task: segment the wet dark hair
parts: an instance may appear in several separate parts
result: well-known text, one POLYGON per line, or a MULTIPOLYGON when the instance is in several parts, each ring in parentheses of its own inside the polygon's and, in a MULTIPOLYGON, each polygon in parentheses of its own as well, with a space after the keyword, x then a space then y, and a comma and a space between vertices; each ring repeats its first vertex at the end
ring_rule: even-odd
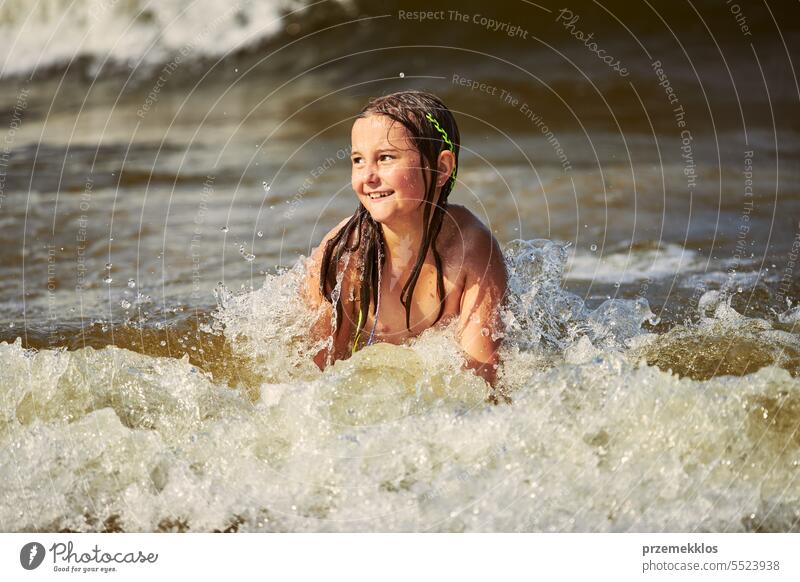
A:
MULTIPOLYGON (((406 327, 410 331, 411 299, 428 250, 432 248, 437 274, 437 293, 441 304, 435 324, 442 317, 444 309, 444 285, 441 259, 435 244, 442 225, 448 197, 454 185, 460 146, 460 135, 453 115, 437 96, 421 91, 401 91, 373 99, 362 109, 356 119, 374 115, 384 115, 404 126, 414 147, 419 151, 421 170, 426 190, 423 205, 423 234, 416 262, 401 292, 400 300, 406 311, 406 327), (455 157, 455 164, 451 178, 442 186, 439 200, 434 202, 439 153, 451 149, 455 157)), ((343 227, 327 242, 321 263, 320 290, 323 297, 336 307, 336 334, 340 328, 343 310, 341 296, 332 297, 337 283, 337 269, 331 265, 341 265, 343 257, 349 253, 359 250, 361 272, 356 292, 361 301, 355 338, 367 321, 370 304, 374 302, 373 313, 376 314, 379 289, 379 274, 385 262, 385 242, 380 224, 373 219, 361 202, 355 212, 343 227), (355 239, 350 243, 353 233, 355 239)))

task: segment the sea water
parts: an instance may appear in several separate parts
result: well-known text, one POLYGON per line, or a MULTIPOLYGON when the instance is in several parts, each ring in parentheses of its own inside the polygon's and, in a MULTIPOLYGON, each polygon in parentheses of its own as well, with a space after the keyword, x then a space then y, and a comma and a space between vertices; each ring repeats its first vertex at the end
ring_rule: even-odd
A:
POLYGON ((188 357, 159 357, 118 347, 26 350, 20 342, 0 344, 0 472, 3 484, 0 525, 4 531, 792 531, 800 524, 800 382, 796 377, 800 360, 797 334, 775 322, 739 315, 717 290, 704 297, 702 318, 662 333, 651 332, 655 317, 645 299, 610 299, 593 309, 560 285, 566 263, 566 246, 550 241, 514 241, 504 249, 510 277, 498 384, 510 401, 492 405, 487 384, 464 369, 453 327, 429 330, 406 345, 375 344, 320 372, 310 359, 316 348, 304 336, 315 315, 302 306, 298 291, 305 267, 302 259, 291 269, 267 276, 261 289, 235 294, 219 290, 219 307, 204 327, 207 364, 198 366, 188 357))

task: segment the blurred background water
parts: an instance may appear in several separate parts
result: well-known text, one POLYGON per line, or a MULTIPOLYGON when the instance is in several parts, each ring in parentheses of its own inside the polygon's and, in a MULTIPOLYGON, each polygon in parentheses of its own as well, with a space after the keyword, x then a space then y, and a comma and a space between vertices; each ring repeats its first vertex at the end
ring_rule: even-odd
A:
POLYGON ((797 530, 800 431, 798 311, 800 228, 797 53, 799 8, 794 3, 657 2, 495 3, 240 1, 224 6, 204 0, 7 1, 0 8, 0 241, 1 476, 0 530, 614 530, 797 530), (311 364, 304 334, 310 317, 295 295, 302 262, 326 231, 355 209, 348 157, 351 120, 370 97, 410 87, 436 92, 455 113, 462 133, 459 182, 450 200, 472 208, 503 244, 512 276, 501 376, 514 404, 492 408, 479 381, 459 369, 459 354, 448 331, 433 332, 405 347, 378 345, 321 373, 311 364))

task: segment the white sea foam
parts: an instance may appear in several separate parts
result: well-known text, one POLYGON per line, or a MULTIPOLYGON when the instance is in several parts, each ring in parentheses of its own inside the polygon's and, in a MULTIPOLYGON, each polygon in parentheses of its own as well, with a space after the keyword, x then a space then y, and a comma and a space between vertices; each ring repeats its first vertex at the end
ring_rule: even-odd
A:
POLYGON ((0 35, 4 40, 0 49, 0 76, 22 73, 54 65, 63 65, 78 57, 89 57, 96 65, 107 59, 118 64, 156 64, 181 54, 184 61, 219 56, 245 48, 273 35, 282 29, 280 9, 300 5, 295 2, 275 0, 266 1, 238 0, 225 6, 211 0, 161 0, 157 2, 105 0, 42 0, 35 2, 20 0, 7 0, 0 4, 0 35))
POLYGON ((657 279, 674 276, 702 268, 703 264, 700 256, 695 252, 674 244, 665 244, 655 248, 620 250, 603 249, 595 244, 596 250, 591 252, 577 251, 570 257, 565 275, 567 279, 596 281, 604 283, 617 283, 624 284, 646 279, 657 279))
MULTIPOLYGON (((4 531, 121 528, 127 531, 184 529, 258 531, 654 531, 788 529, 797 528, 800 484, 794 477, 800 458, 796 427, 800 412, 800 381, 784 369, 769 366, 745 377, 725 376, 702 381, 679 377, 642 363, 639 353, 661 337, 642 332, 641 323, 650 313, 645 302, 611 300, 593 312, 557 284, 564 267, 565 248, 547 241, 517 241, 506 249, 511 279, 501 380, 514 401, 509 405, 488 405, 484 381, 463 370, 452 328, 429 330, 407 345, 375 344, 320 372, 310 363, 303 333, 313 315, 303 309, 297 293, 304 265, 266 279, 263 289, 236 297, 220 289, 219 321, 235 352, 248 357, 263 379, 256 392, 221 385, 184 359, 156 358, 117 348, 29 352, 16 344, 0 344, 0 476, 5 486, 0 505, 0 525, 4 531)), ((758 328, 720 306, 706 324, 749 331, 770 342, 768 321, 758 328)))

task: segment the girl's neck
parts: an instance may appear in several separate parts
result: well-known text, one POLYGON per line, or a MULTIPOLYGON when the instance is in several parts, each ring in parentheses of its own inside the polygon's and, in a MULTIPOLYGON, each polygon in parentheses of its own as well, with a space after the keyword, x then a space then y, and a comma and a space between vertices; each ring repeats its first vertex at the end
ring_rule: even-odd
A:
MULTIPOLYGON (((401 268, 408 264, 413 264, 419 251, 423 235, 422 214, 402 223, 391 224, 381 223, 381 227, 386 247, 388 264, 401 268)), ((437 188, 434 199, 438 201, 441 189, 437 188)), ((433 213, 430 214, 429 224, 433 217, 433 213)), ((429 248, 428 253, 433 249, 429 248)))
POLYGON ((413 263, 419 250, 422 239, 422 228, 420 223, 414 228, 406 226, 401 228, 382 224, 381 226, 386 247, 387 257, 388 264, 400 267, 413 263))

